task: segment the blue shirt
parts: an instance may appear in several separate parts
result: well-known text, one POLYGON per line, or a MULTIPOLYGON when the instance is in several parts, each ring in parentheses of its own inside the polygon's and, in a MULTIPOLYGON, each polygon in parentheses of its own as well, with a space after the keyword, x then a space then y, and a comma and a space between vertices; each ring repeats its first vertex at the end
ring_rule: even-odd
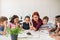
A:
MULTIPOLYGON (((4 27, 2 26, 0 26, 0 32, 4 31, 4 27)), ((1 33, 0 35, 2 35, 1 33)))

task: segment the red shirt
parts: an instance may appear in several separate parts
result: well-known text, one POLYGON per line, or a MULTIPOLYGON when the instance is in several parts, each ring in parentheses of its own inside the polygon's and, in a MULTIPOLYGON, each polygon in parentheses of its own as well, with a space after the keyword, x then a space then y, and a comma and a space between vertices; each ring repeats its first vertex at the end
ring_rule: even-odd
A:
POLYGON ((38 20, 38 23, 35 23, 37 22, 32 19, 33 26, 34 26, 38 31, 40 27, 43 23, 41 19, 38 20))

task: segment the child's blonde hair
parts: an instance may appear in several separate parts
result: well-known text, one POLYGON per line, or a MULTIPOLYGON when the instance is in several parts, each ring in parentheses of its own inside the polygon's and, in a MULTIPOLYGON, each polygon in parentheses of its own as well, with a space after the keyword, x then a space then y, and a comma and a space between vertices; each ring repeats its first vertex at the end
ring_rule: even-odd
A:
POLYGON ((0 19, 0 23, 8 20, 8 18, 3 16, 1 16, 0 19))

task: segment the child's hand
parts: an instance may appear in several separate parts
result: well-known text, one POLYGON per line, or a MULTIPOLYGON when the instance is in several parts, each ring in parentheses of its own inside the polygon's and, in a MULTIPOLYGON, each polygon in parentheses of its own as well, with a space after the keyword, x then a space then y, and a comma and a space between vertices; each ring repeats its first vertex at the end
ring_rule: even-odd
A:
POLYGON ((33 30, 33 26, 30 26, 30 29, 33 30))
POLYGON ((16 27, 18 24, 19 23, 16 23, 16 27))
POLYGON ((37 30, 34 26, 33 29, 34 30, 36 31, 37 30))
POLYGON ((4 23, 4 27, 8 26, 6 25, 8 24, 4 23))
POLYGON ((3 23, 5 28, 7 25, 7 21, 3 21, 5 22, 3 23))
POLYGON ((6 35, 6 32, 2 31, 4 32, 0 32, 0 34, 5 35, 6 35))
POLYGON ((32 26, 30 26, 31 31, 32 30, 35 30, 36 32, 36 28, 32 26))
POLYGON ((60 23, 57 23, 58 27, 59 29, 60 27, 60 23))
POLYGON ((59 33, 60 35, 60 30, 59 33))

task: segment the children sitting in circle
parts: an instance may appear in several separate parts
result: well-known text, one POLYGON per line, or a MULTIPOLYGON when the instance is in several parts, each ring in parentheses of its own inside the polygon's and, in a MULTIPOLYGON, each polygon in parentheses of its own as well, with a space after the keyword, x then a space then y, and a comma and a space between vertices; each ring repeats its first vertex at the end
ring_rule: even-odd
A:
MULTIPOLYGON (((55 27, 51 26, 54 24, 50 23, 49 22, 49 17, 48 16, 44 16, 43 19, 41 19, 39 13, 38 12, 34 12, 32 16, 32 22, 31 24, 31 20, 29 16, 28 15, 26 16, 25 17, 24 21, 26 22, 23 22, 23 24, 22 28, 25 30, 30 30, 39 31, 39 27, 41 31, 42 30, 48 30, 49 33, 51 37, 56 39, 60 40, 60 15, 56 16, 55 19, 55 25, 54 23, 55 27)), ((6 31, 7 21, 8 19, 6 17, 2 16, 0 18, 0 35, 5 35, 7 30, 6 31)), ((8 24, 9 28, 12 29, 18 26, 20 29, 19 18, 17 15, 13 15, 11 18, 11 19, 8 24)), ((28 32, 28 34, 29 34, 29 33, 28 32)))

